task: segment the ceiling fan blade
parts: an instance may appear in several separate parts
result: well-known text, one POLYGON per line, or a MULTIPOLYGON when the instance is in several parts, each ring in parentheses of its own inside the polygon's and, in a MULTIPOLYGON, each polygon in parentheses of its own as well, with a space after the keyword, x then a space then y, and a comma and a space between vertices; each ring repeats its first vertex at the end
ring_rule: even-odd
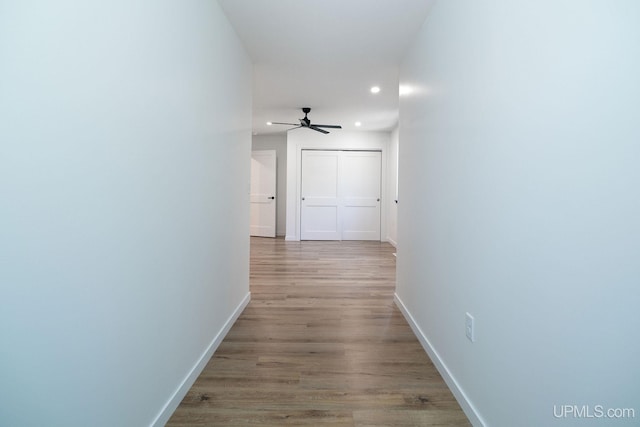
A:
POLYGON ((298 126, 298 124, 291 123, 275 122, 271 122, 271 124, 283 125, 298 126))
POLYGON ((328 134, 329 132, 323 129, 316 127, 316 125, 309 125, 308 127, 313 130, 320 132, 324 134, 328 134))
POLYGON ((330 128, 337 129, 341 129, 343 128, 339 125, 329 125, 315 124, 314 122, 313 126, 317 127, 330 128))

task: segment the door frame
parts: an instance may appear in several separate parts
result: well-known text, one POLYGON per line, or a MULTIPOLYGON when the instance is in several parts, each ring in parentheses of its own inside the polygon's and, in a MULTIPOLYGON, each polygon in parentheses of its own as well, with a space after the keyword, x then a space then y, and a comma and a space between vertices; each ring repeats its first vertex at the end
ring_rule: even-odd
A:
POLYGON ((286 190, 286 241, 300 241, 301 187, 301 168, 302 150, 314 150, 363 151, 381 151, 381 241, 387 242, 387 212, 389 208, 389 194, 387 173, 388 151, 391 137, 389 132, 361 132, 339 131, 326 135, 314 132, 292 131, 287 133, 287 172, 286 177, 287 181, 286 190))

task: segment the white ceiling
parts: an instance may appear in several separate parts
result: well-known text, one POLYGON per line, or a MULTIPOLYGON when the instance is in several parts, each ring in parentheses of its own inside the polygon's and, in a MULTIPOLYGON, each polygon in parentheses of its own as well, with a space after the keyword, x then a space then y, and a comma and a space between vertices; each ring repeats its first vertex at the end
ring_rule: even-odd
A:
POLYGON ((398 116, 398 72, 400 61, 425 19, 434 0, 218 0, 248 52, 254 65, 253 100, 253 132, 260 134, 286 131, 286 126, 266 126, 267 121, 296 123, 303 115, 300 109, 307 106, 312 108, 309 118, 316 124, 338 124, 349 130, 389 130, 395 126, 398 116), (369 91, 375 84, 382 89, 376 96, 369 91), (363 124, 359 129, 354 126, 357 120, 363 124))

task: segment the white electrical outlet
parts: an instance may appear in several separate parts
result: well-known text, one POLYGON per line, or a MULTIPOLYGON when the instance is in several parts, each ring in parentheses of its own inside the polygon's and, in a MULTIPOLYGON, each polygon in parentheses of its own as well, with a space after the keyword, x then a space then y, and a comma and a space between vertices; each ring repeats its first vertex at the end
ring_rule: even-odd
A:
POLYGON ((474 318, 471 314, 467 312, 465 316, 465 326, 466 336, 471 342, 475 342, 474 320, 474 318))

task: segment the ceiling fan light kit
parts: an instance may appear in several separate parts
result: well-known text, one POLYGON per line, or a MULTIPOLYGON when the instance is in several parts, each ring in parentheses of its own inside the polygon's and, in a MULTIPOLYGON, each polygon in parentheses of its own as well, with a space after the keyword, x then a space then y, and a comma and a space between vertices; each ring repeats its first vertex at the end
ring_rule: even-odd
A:
POLYGON ((320 124, 312 123, 311 122, 307 115, 312 110, 308 107, 305 107, 301 109, 304 114, 304 118, 299 119, 300 124, 291 123, 275 122, 270 122, 271 124, 276 125, 282 125, 295 126, 291 129, 295 129, 303 127, 325 134, 328 134, 329 132, 322 128, 337 129, 342 129, 341 125, 324 125, 320 124))

